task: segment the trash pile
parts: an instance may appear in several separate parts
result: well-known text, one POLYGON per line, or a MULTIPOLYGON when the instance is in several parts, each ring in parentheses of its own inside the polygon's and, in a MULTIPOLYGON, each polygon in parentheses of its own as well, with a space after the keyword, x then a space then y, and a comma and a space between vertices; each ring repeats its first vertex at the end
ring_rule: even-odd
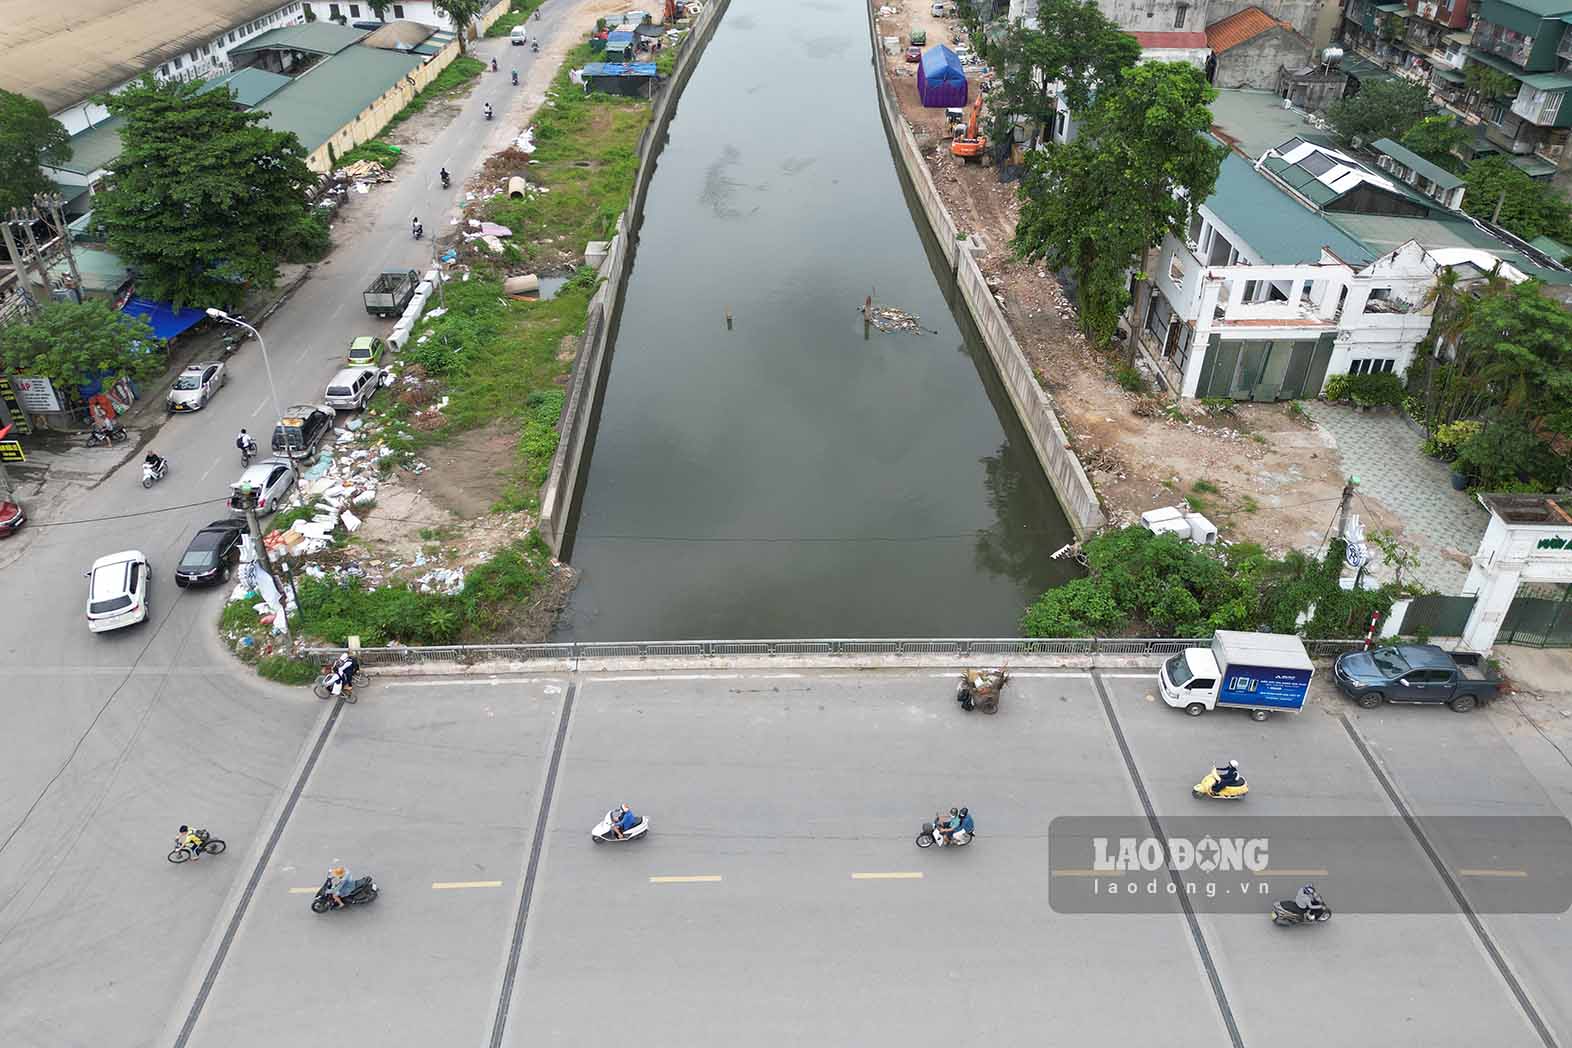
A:
MULTIPOLYGON (((379 481, 376 464, 394 453, 384 442, 373 448, 350 449, 346 447, 324 450, 320 458, 302 477, 306 502, 316 511, 310 520, 297 520, 286 530, 273 530, 263 537, 270 561, 276 561, 283 556, 307 556, 323 551, 331 545, 333 534, 341 525, 348 534, 357 531, 363 522, 354 510, 374 503, 379 481)), ((341 446, 353 442, 362 420, 353 419, 344 430, 338 430, 337 444, 341 446)))
POLYGON ((900 332, 918 334, 924 333, 925 329, 920 326, 920 317, 897 308, 880 306, 866 302, 862 308, 865 322, 873 326, 882 332, 893 333, 900 332))
MULTIPOLYGON (((466 222, 469 229, 460 233, 466 242, 481 241, 493 254, 501 254, 504 250, 501 238, 510 237, 514 234, 510 228, 496 223, 470 218, 466 222)), ((526 192, 531 188, 540 187, 526 187, 526 192)))

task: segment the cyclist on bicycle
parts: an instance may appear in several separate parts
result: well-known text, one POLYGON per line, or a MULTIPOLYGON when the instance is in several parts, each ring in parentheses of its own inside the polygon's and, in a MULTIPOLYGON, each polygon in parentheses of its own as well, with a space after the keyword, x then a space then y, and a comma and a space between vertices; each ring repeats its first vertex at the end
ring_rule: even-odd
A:
POLYGON ((179 828, 176 842, 178 847, 183 847, 189 850, 193 861, 197 860, 203 852, 208 838, 202 833, 183 824, 179 828))

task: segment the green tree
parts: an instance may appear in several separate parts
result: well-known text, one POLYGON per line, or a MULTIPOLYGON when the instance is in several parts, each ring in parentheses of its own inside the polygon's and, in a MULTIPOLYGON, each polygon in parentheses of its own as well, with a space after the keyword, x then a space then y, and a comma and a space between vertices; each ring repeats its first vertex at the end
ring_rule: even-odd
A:
POLYGON ((71 158, 69 136, 62 125, 50 117, 44 106, 35 100, 0 88, 0 214, 8 213, 11 208, 30 207, 35 194, 46 192, 52 187, 40 168, 45 165, 56 166, 71 158))
POLYGON ((1357 138, 1365 144, 1384 138, 1399 140, 1424 116, 1429 100, 1427 87, 1402 79, 1366 81, 1357 94, 1334 103, 1328 110, 1327 117, 1340 141, 1347 145, 1357 138))
POLYGON ((392 4, 392 0, 367 0, 367 5, 378 20, 385 20, 387 10, 392 4))
POLYGON ((1481 102, 1489 102, 1515 96, 1519 88, 1518 81, 1508 74, 1478 62, 1469 62, 1464 69, 1464 84, 1481 102))
POLYGON ((45 305, 30 321, 0 327, 0 358, 5 372, 45 376, 61 389, 74 389, 93 376, 127 374, 140 381, 157 375, 164 366, 164 354, 145 318, 127 316, 100 300, 88 300, 82 303, 56 302, 45 305))
POLYGON ((1422 118, 1402 136, 1401 144, 1413 152, 1450 172, 1457 173, 1462 170, 1463 164, 1454 151, 1460 148, 1470 137, 1470 130, 1455 122, 1451 116, 1439 115, 1422 118))
POLYGON ((467 52, 467 38, 471 22, 488 6, 488 0, 433 0, 433 6, 451 20, 456 27, 462 51, 467 52))
POLYGON ((225 92, 200 92, 197 83, 157 82, 150 77, 104 100, 112 112, 127 121, 121 131, 122 151, 113 162, 107 189, 95 196, 95 211, 106 230, 111 248, 136 272, 144 293, 182 305, 231 307, 241 302, 247 284, 272 286, 280 259, 325 247, 326 229, 310 213, 304 190, 314 179, 297 136, 260 126, 267 113, 237 110, 225 92))
POLYGON ((1140 60, 1140 45, 1103 14, 1093 0, 1042 0, 1038 12, 1038 29, 1013 24, 999 45, 991 49, 992 60, 1001 71, 1000 87, 989 100, 990 111, 1012 122, 1017 118, 1024 119, 1031 131, 1027 150, 1034 149, 1045 128, 1051 126, 1056 110, 1055 84, 1063 85, 1063 97, 1071 112, 1079 113, 1089 105, 1095 91, 1116 85, 1123 74, 1140 60))
POLYGON ((1197 203, 1210 196, 1226 149, 1203 136, 1212 123, 1208 102, 1217 95, 1197 69, 1185 63, 1147 63, 1128 70, 1118 84, 1101 92, 1086 114, 1076 139, 1032 154, 1020 191, 1023 203, 1012 246, 1021 257, 1046 260, 1054 269, 1069 268, 1073 275, 1083 331, 1095 342, 1107 342, 1129 298, 1125 274, 1143 251, 1160 243, 1165 234, 1183 235, 1197 203))
POLYGON ((1538 182, 1500 156, 1490 156, 1472 162, 1465 175, 1466 188, 1463 209, 1478 218, 1491 220, 1500 204, 1499 225, 1528 241, 1545 234, 1562 241, 1572 235, 1572 205, 1549 184, 1538 182))

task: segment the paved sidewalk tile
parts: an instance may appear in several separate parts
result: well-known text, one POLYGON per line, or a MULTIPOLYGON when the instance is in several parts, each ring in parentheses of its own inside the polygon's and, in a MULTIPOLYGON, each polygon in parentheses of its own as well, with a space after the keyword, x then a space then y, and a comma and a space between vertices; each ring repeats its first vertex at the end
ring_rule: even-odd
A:
POLYGON ((1402 417, 1391 411, 1360 412, 1354 408, 1317 401, 1305 401, 1305 406, 1317 423, 1335 439, 1344 470, 1361 478, 1359 490, 1367 499, 1376 499, 1399 519, 1389 520, 1366 501, 1354 502, 1368 530, 1400 524, 1410 539, 1418 543, 1421 566, 1416 574, 1420 582, 1444 594, 1459 594, 1467 576, 1466 560, 1474 554, 1488 524, 1489 514, 1472 496, 1451 488, 1449 466, 1422 453, 1422 438, 1402 417))

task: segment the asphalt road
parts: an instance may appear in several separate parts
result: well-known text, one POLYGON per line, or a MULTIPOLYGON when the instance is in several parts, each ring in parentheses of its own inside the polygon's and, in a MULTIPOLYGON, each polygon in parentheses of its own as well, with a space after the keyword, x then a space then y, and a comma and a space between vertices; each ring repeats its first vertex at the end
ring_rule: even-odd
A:
MULTIPOLYGON (((308 694, 272 686, 239 669, 217 644, 213 627, 224 592, 178 590, 172 580, 174 565, 195 530, 226 515, 221 501, 241 471, 232 436, 246 426, 266 448, 277 413, 258 345, 253 339, 230 360, 228 384, 203 412, 164 421, 157 432, 112 450, 71 452, 71 469, 104 474, 75 498, 31 500, 29 527, 0 548, 0 659, 7 684, 0 701, 0 1044, 50 1046, 154 1043, 227 898, 246 875, 247 841, 263 837, 269 815, 281 804, 323 710, 308 694), (84 622, 84 572, 98 556, 128 548, 142 549, 153 567, 150 623, 110 634, 90 635, 84 622), (177 825, 190 820, 233 842, 230 855, 196 869, 170 869, 162 859, 177 825), (171 474, 150 491, 140 488, 140 440, 171 459, 171 474)), ((391 324, 365 314, 360 291, 382 267, 428 267, 431 243, 410 240, 409 218, 420 215, 430 235, 446 229, 467 177, 500 125, 480 117, 485 100, 505 115, 517 94, 506 72, 544 59, 503 39, 479 41, 471 50, 481 57, 499 56, 503 72, 483 75, 454 120, 429 142, 407 151, 394 182, 350 198, 356 230, 262 328, 280 406, 317 401, 355 335, 390 332, 391 324), (442 190, 437 172, 445 165, 454 176, 453 189, 442 190)), ((550 3, 530 30, 550 35, 563 27, 550 3)))

